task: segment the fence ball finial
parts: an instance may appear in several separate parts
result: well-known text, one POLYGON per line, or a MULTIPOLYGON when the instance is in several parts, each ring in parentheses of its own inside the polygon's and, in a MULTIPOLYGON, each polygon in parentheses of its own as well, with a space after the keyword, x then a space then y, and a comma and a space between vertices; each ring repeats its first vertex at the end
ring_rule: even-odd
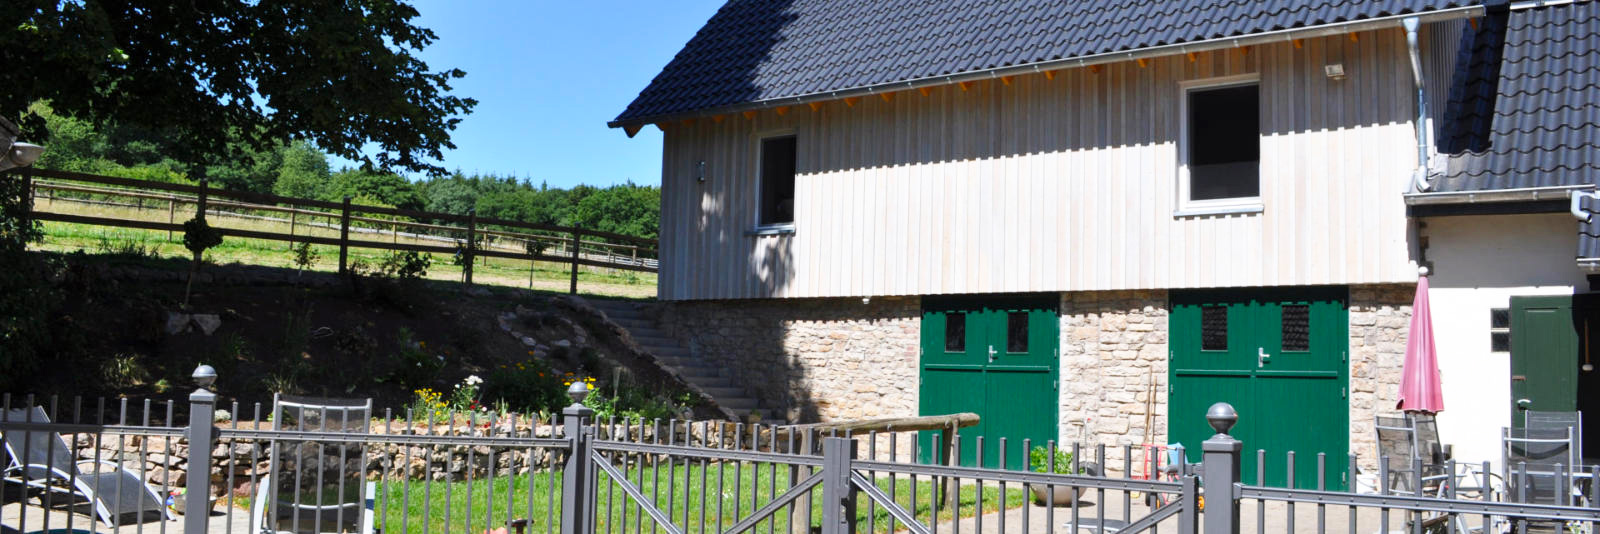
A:
POLYGON ((1222 435, 1226 435, 1235 424, 1238 418, 1238 414, 1231 404, 1224 402, 1217 402, 1210 406, 1206 414, 1207 419, 1212 428, 1222 435))
POLYGON ((211 365, 201 364, 193 372, 192 376, 199 387, 204 388, 208 388, 214 384, 217 378, 217 374, 215 370, 211 365))
POLYGON ((576 380, 568 387, 567 394, 573 399, 574 403, 581 404, 590 392, 587 383, 580 380, 576 380))

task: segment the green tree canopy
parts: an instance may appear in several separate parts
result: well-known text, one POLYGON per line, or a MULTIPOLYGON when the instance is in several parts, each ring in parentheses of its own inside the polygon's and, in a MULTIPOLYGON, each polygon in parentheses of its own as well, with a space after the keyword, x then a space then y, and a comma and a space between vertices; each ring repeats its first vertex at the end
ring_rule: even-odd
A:
MULTIPOLYGON (((450 94, 450 82, 465 75, 458 69, 433 70, 416 55, 437 38, 433 32, 412 23, 419 12, 404 0, 286 0, 271 2, 240 0, 203 0, 199 2, 6 0, 0 8, 0 115, 16 118, 26 133, 45 132, 46 117, 24 112, 29 104, 47 100, 59 114, 96 125, 116 125, 161 141, 163 154, 199 172, 230 170, 229 161, 272 154, 277 146, 293 140, 308 140, 331 153, 367 166, 421 172, 443 172, 435 163, 451 145, 449 134, 477 102, 450 94)), ((247 172, 226 177, 260 189, 259 176, 247 172)), ((33 138, 57 149, 62 141, 33 138)))

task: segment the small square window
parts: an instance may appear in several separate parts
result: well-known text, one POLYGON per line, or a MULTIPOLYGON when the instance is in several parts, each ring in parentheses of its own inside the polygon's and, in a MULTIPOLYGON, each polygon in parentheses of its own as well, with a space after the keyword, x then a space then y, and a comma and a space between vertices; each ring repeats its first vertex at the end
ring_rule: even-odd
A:
POLYGON ((1259 85, 1249 84, 1189 89, 1186 95, 1187 142, 1185 163, 1187 169, 1188 201, 1216 201, 1260 197, 1260 164, 1259 85))
POLYGON ((1490 334, 1491 352, 1505 353, 1510 351, 1510 310, 1506 308, 1495 308, 1490 310, 1490 334))
POLYGON ((1228 326, 1227 307, 1218 305, 1202 306, 1201 329, 1201 350, 1206 351, 1228 351, 1228 338, 1227 334, 1228 326))
POLYGON ((1008 353, 1028 353, 1029 314, 1025 312, 1010 312, 1007 316, 1007 334, 1006 349, 1008 353))
POLYGON ((758 224, 762 226, 793 224, 794 220, 795 177, 796 173, 796 137, 792 135, 761 139, 759 161, 760 167, 760 204, 758 208, 758 224))
POLYGON ((1282 309, 1281 327, 1282 331, 1282 350, 1288 352, 1304 352, 1309 351, 1310 336, 1309 329, 1309 305, 1285 305, 1282 309))
POLYGON ((1496 308, 1490 310, 1490 328, 1499 329, 1508 329, 1510 325, 1510 310, 1506 308, 1496 308))
POLYGON ((1510 332, 1491 332, 1491 352, 1509 352, 1510 348, 1510 332))
POLYGON ((945 338, 944 343, 946 352, 956 353, 965 352, 965 336, 966 314, 962 313, 951 312, 945 315, 945 338))

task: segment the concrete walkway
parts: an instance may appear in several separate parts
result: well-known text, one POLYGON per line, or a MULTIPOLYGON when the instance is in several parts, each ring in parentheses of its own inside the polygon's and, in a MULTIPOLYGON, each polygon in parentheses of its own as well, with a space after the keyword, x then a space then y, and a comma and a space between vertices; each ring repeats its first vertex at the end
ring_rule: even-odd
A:
MULTIPOLYGON (((939 532, 955 534, 954 532, 991 534, 1008 533, 1068 532, 1074 510, 1069 507, 1055 508, 1053 522, 1048 522, 1050 509, 1032 504, 1025 507, 962 520, 956 526, 957 531, 952 531, 949 522, 939 525, 939 532)), ((1319 532, 1319 509, 1316 505, 1298 504, 1293 507, 1292 522, 1288 504, 1278 502, 1267 502, 1264 509, 1254 501, 1244 501, 1241 505, 1240 532, 1244 534, 1319 532)), ((1327 506, 1322 508, 1321 532, 1358 534, 1407 533, 1409 513, 1391 510, 1385 530, 1381 511, 1376 509, 1359 509, 1352 529, 1350 508, 1342 506, 1327 506)), ((1094 503, 1096 496, 1093 491, 1083 497, 1085 503, 1077 509, 1079 520, 1079 533, 1096 533, 1097 518, 1137 521, 1149 512, 1149 508, 1135 498, 1129 507, 1124 505, 1123 493, 1107 491, 1105 495, 1106 506, 1099 506, 1094 503)), ((1159 532, 1177 532, 1178 522, 1176 517, 1171 517, 1156 525, 1159 532)), ((1463 517, 1465 526, 1472 529, 1481 525, 1481 517, 1463 517)))
MULTIPOLYGON (((113 528, 93 519, 86 504, 75 507, 72 513, 59 509, 47 511, 31 499, 26 507, 9 500, 0 506, 0 534, 26 534, 50 531, 60 533, 164 534, 182 534, 184 516, 178 514, 175 521, 160 520, 152 513, 142 522, 121 525, 113 528)), ((250 534, 248 510, 234 509, 232 514, 221 513, 225 507, 219 504, 216 510, 208 519, 210 534, 250 534)))

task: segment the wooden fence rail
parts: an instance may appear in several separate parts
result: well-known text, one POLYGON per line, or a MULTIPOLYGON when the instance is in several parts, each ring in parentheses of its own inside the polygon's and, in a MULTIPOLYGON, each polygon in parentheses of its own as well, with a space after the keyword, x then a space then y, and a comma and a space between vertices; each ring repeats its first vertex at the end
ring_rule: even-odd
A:
POLYGON ((339 273, 347 273, 349 247, 463 255, 463 280, 471 285, 474 258, 482 257, 567 263, 571 270, 569 292, 576 294, 580 266, 656 273, 657 240, 581 228, 540 224, 478 216, 474 211, 464 215, 352 204, 348 197, 338 202, 215 189, 204 182, 197 186, 149 181, 54 170, 23 168, 21 174, 33 191, 57 191, 111 197, 164 201, 169 215, 167 223, 35 210, 32 215, 36 220, 158 231, 182 232, 182 224, 176 220, 177 204, 195 204, 197 212, 234 215, 211 210, 222 208, 289 214, 290 232, 285 233, 218 227, 223 236, 335 246, 339 248, 339 273), (339 238, 294 234, 300 216, 328 219, 330 228, 336 220, 339 238), (350 238, 351 222, 390 228, 394 234, 392 242, 350 238), (523 250, 506 251, 483 246, 482 237, 523 241, 523 250), (452 246, 399 242, 400 227, 411 229, 416 239, 452 242, 452 246), (565 256, 542 253, 551 245, 563 245, 567 250, 565 256), (356 213, 384 215, 389 218, 361 216, 356 213), (36 182, 34 178, 50 178, 52 182, 36 182), (492 225, 513 230, 483 228, 492 225), (440 222, 463 223, 453 227, 440 222), (102 187, 78 185, 84 182, 102 187), (530 246, 538 241, 546 245, 530 246))

